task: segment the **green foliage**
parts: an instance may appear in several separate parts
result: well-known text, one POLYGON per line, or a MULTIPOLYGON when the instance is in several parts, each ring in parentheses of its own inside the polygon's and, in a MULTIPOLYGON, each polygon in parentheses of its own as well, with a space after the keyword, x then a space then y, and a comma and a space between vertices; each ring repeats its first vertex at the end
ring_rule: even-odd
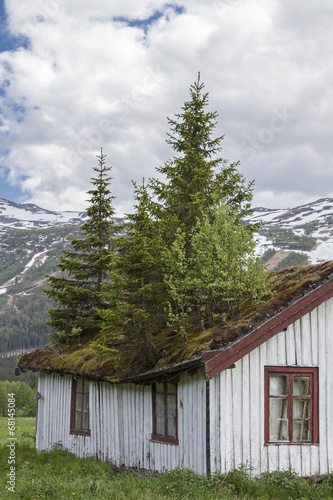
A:
POLYGON ((186 499, 209 500, 226 500, 258 498, 279 500, 320 499, 333 498, 333 486, 328 478, 316 486, 311 486, 303 479, 297 476, 291 470, 264 474, 260 477, 253 476, 247 467, 242 466, 228 474, 215 473, 208 477, 199 475, 189 469, 176 469, 160 475, 139 474, 141 472, 115 468, 110 462, 100 462, 93 457, 85 458, 78 458, 68 451, 63 450, 60 443, 54 446, 53 450, 37 452, 28 441, 19 441, 16 447, 16 483, 15 494, 6 490, 8 467, 8 450, 5 443, 0 449, 0 477, 1 499, 6 500, 14 497, 24 500, 29 500, 33 498, 58 500, 73 498, 84 500, 88 498, 124 500, 175 500, 186 499))
POLYGON ((19 411, 22 416, 36 416, 37 401, 33 399, 33 395, 35 394, 36 390, 34 390, 30 387, 24 382, 19 381, 15 382, 5 381, 0 381, 0 416, 4 416, 7 415, 8 403, 8 393, 15 393, 15 402, 17 411, 19 411))
POLYGON ((246 298, 252 302, 258 302, 269 293, 269 279, 262 261, 255 253, 256 241, 251 230, 237 221, 237 216, 222 204, 215 209, 215 215, 212 223, 206 218, 203 222, 198 224, 197 230, 193 236, 193 254, 191 258, 191 263, 193 279, 193 295, 197 298, 199 309, 206 308, 209 321, 212 325, 210 315, 215 306, 220 314, 227 309, 232 318, 239 313, 241 301, 246 298))
MULTIPOLYGON (((19 442, 28 442, 34 446, 36 438, 36 417, 24 417, 19 414, 15 414, 15 436, 19 442)), ((8 426, 8 417, 0 417, 0 450, 3 444, 8 444, 9 431, 8 426)))
POLYGON ((287 267, 305 265, 308 263, 308 258, 306 254, 294 252, 292 252, 282 260, 274 269, 275 270, 279 270, 283 269, 287 267))
POLYGON ((292 470, 283 470, 269 473, 263 473, 257 481, 258 485, 264 487, 266 494, 275 496, 278 495, 280 499, 301 498, 309 498, 309 493, 311 496, 311 488, 308 483, 307 483, 292 470))
POLYGON ((170 249, 165 251, 165 265, 166 271, 165 282, 168 286, 174 304, 170 304, 170 320, 177 319, 181 324, 181 332, 185 335, 185 317, 192 311, 200 311, 201 323, 206 316, 211 327, 213 323, 213 314, 221 314, 227 311, 232 318, 239 313, 241 301, 247 299, 252 302, 258 302, 269 293, 269 277, 260 258, 256 256, 255 250, 256 242, 251 229, 238 222, 237 215, 221 204, 215 208, 213 217, 204 216, 203 221, 198 221, 196 227, 190 232, 191 250, 190 258, 186 258, 186 234, 178 230, 175 240, 170 249))
POLYGON ((105 165, 105 156, 102 151, 98 157, 98 167, 92 167, 98 176, 92 179, 93 188, 88 191, 90 198, 90 205, 87 210, 88 220, 81 227, 81 238, 71 238, 71 250, 64 250, 58 268, 63 272, 62 276, 47 276, 48 283, 50 288, 44 290, 48 297, 54 300, 56 307, 49 310, 50 321, 47 323, 54 328, 56 332, 51 338, 55 340, 69 342, 73 338, 80 336, 85 337, 92 337, 102 330, 105 323, 101 313, 112 306, 112 285, 109 280, 109 273, 115 259, 116 247, 116 237, 120 229, 112 218, 115 212, 112 204, 113 198, 109 189, 110 178, 107 173, 112 169, 105 165))
POLYGON ((164 255, 164 262, 165 270, 164 281, 168 289, 172 302, 168 302, 169 322, 169 326, 174 323, 179 323, 180 331, 183 336, 187 338, 185 323, 185 319, 192 310, 191 293, 193 287, 191 281, 189 273, 189 262, 186 256, 186 239, 185 234, 179 228, 176 233, 175 239, 169 249, 166 249, 164 255))

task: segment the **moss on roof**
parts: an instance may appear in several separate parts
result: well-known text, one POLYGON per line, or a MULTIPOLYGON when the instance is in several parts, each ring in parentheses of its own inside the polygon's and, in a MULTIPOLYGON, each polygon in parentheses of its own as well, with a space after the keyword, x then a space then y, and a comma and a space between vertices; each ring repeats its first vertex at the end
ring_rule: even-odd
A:
POLYGON ((143 346, 135 346, 126 341, 118 343, 118 352, 110 353, 109 357, 101 357, 91 346, 91 341, 96 339, 90 339, 64 350, 52 343, 23 356, 19 362, 20 368, 75 375, 104 380, 129 380, 149 370, 156 370, 196 358, 200 357, 204 351, 220 349, 255 329, 263 323, 283 310, 296 300, 302 297, 331 278, 333 271, 333 260, 322 264, 292 267, 273 273, 275 279, 271 288, 272 293, 261 303, 256 305, 244 302, 241 308, 241 313, 235 318, 226 321, 222 324, 221 320, 211 328, 203 331, 194 326, 188 330, 188 339, 186 340, 178 333, 170 328, 163 331, 154 338, 153 342, 156 349, 156 358, 154 363, 148 363, 143 346))

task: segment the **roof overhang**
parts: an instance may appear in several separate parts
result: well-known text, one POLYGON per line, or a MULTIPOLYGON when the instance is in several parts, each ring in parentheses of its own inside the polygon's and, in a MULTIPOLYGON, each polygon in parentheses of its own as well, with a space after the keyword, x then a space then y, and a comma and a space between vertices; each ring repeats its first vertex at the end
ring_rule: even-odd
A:
POLYGON ((203 354, 202 358, 205 364, 205 374, 208 381, 226 369, 230 367, 240 359, 271 338, 278 333, 284 330, 290 325, 314 309, 333 296, 333 279, 330 280, 296 301, 282 311, 253 331, 228 346, 224 350, 208 351, 203 354))

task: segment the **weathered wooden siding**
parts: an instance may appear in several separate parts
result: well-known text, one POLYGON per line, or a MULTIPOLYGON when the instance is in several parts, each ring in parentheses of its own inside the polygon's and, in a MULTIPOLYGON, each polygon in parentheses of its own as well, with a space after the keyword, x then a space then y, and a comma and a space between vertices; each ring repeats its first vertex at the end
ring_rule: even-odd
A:
POLYGON ((281 469, 286 469, 290 467, 303 476, 333 472, 333 299, 330 299, 306 315, 237 362, 235 368, 226 370, 210 381, 210 429, 211 469, 225 472, 246 463, 250 463, 256 473, 281 469), (264 368, 268 365, 319 367, 319 445, 264 445, 264 368))
POLYGON ((80 457, 92 455, 103 460, 110 460, 118 466, 122 465, 160 471, 181 467, 188 467, 200 473, 206 473, 206 385, 202 369, 192 376, 185 374, 181 376, 178 385, 178 429, 179 445, 168 444, 151 441, 152 423, 152 403, 151 386, 128 384, 114 384, 90 382, 89 388, 90 422, 91 436, 79 436, 70 434, 71 377, 55 375, 40 375, 38 388, 42 398, 38 401, 37 450, 50 449, 57 442, 80 457))

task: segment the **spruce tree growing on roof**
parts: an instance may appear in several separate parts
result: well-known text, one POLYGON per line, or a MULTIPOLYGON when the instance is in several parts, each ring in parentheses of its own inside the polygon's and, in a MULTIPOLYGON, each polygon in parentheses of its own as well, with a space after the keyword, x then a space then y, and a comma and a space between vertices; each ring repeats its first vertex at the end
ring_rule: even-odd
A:
POLYGON ((166 142, 171 145, 175 153, 174 157, 156 170, 165 176, 165 180, 151 179, 151 186, 160 203, 161 217, 169 220, 168 232, 172 237, 180 226, 188 235, 198 220, 202 220, 205 214, 214 214, 213 208, 218 200, 222 200, 226 205, 237 212, 239 220, 251 212, 252 188, 252 181, 246 186, 244 177, 238 171, 239 162, 229 163, 218 155, 222 149, 221 142, 225 136, 212 137, 217 123, 218 112, 207 111, 208 99, 208 93, 203 92, 204 85, 200 80, 200 73, 198 79, 190 88, 190 100, 184 103, 181 114, 176 114, 176 119, 168 119, 171 131, 166 142))
MULTIPOLYGON (((164 253, 165 263, 165 275, 164 280, 168 293, 166 297, 169 307, 169 320, 177 319, 182 333, 186 338, 185 319, 190 312, 197 313, 200 323, 204 324, 203 312, 204 308, 210 325, 215 311, 213 294, 218 290, 214 273, 210 273, 211 282, 204 283, 195 272, 199 254, 204 253, 206 248, 200 249, 199 241, 195 237, 197 233, 202 231, 202 223, 215 225, 219 206, 227 207, 224 216, 230 219, 230 223, 235 229, 235 236, 245 233, 249 244, 253 241, 253 226, 243 226, 243 218, 252 213, 251 204, 253 192, 253 181, 247 184, 244 177, 238 170, 239 162, 231 163, 224 159, 220 155, 223 136, 214 137, 214 130, 217 124, 217 112, 207 111, 208 97, 198 73, 198 79, 190 88, 190 99, 184 103, 181 113, 177 114, 175 119, 167 118, 171 129, 166 142, 173 147, 175 155, 161 167, 157 168, 157 172, 164 175, 164 179, 151 179, 150 183, 157 200, 157 213, 164 230, 165 249, 164 253)), ((243 293, 233 293, 234 297, 223 301, 231 310, 235 300, 239 300, 243 293)), ((230 267, 227 278, 229 282, 237 279, 230 267)), ((212 261, 201 264, 211 270, 212 261)), ((224 254, 228 258, 228 249, 225 245, 224 254)), ((217 258, 212 251, 208 258, 217 258)))
POLYGON ((112 204, 114 199, 109 188, 111 178, 108 174, 112 167, 107 167, 105 161, 106 156, 101 148, 101 152, 98 156, 98 166, 93 168, 97 176, 91 179, 93 188, 88 191, 90 204, 87 210, 88 219, 81 227, 82 238, 71 238, 71 251, 64 251, 58 267, 62 272, 62 276, 46 276, 50 288, 44 290, 47 295, 54 300, 56 307, 49 310, 50 320, 48 324, 55 329, 55 333, 51 338, 58 341, 68 342, 69 338, 77 336, 92 337, 101 331, 105 322, 102 316, 102 312, 112 306, 113 296, 113 286, 109 279, 109 274, 114 263, 116 255, 117 238, 120 228, 112 218, 116 212, 112 204))

